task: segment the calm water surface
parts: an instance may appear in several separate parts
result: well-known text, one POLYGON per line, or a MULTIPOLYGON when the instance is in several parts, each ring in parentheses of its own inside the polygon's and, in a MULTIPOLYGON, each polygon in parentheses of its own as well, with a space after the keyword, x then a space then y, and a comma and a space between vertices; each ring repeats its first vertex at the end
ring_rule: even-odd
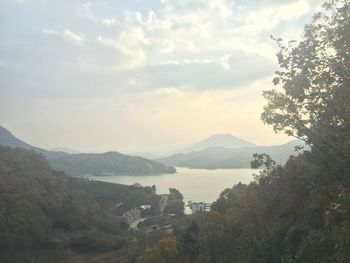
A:
POLYGON ((139 183, 144 186, 149 186, 156 185, 157 193, 159 194, 168 193, 168 188, 176 188, 183 194, 185 202, 190 201, 198 201, 211 202, 215 201, 223 190, 231 187, 239 182, 248 183, 253 180, 252 174, 257 172, 257 170, 249 169, 229 169, 207 170, 199 169, 177 168, 177 173, 168 175, 142 176, 104 176, 92 177, 96 180, 129 185, 136 183, 139 183))

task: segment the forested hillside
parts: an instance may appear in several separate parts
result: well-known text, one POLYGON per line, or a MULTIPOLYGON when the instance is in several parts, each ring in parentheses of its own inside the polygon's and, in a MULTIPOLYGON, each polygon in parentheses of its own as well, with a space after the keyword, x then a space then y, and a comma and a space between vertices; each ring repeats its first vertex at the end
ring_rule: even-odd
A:
POLYGON ((279 46, 278 60, 280 67, 273 81, 277 88, 263 93, 267 103, 262 114, 262 120, 267 124, 272 125, 277 132, 282 132, 305 141, 311 148, 296 157, 291 157, 284 166, 277 165, 267 154, 257 154, 252 162, 252 167, 265 167, 256 177, 254 182, 248 185, 239 184, 222 192, 219 198, 212 206, 212 211, 192 218, 192 222, 178 227, 174 235, 160 240, 156 246, 146 252, 139 262, 213 262, 267 263, 336 262, 341 263, 350 262, 350 73, 350 6, 348 0, 326 1, 321 12, 316 14, 312 22, 306 26, 302 41, 298 43, 292 42, 285 43, 282 39, 275 39, 279 46), (172 255, 170 260, 164 251, 171 251, 172 255))
POLYGON ((116 250, 129 245, 131 237, 128 231, 128 227, 124 221, 117 218, 114 210, 116 203, 123 202, 127 210, 145 204, 152 204, 154 214, 158 208, 159 198, 151 187, 131 186, 112 184, 68 177, 61 173, 53 172, 44 157, 32 150, 6 148, 0 146, 0 248, 2 252, 0 256, 0 262, 30 262, 30 258, 36 262, 47 262, 48 258, 52 263, 76 253, 88 252, 93 253, 112 250, 116 250), (48 255, 41 260, 39 251, 48 255))
POLYGON ((125 155, 118 152, 105 152, 107 153, 96 154, 88 153, 74 154, 65 156, 51 160, 50 165, 56 170, 65 172, 70 175, 84 175, 88 174, 95 175, 149 175, 174 173, 177 171, 174 167, 165 165, 145 158, 134 156, 125 155))

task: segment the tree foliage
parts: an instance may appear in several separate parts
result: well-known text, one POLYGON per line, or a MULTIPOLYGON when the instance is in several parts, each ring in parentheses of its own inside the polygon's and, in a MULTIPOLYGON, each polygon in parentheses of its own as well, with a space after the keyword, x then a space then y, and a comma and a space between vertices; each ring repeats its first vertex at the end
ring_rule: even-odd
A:
POLYGON ((168 236, 164 236, 158 241, 156 245, 151 248, 147 250, 146 250, 144 254, 138 258, 137 262, 140 263, 173 263, 177 262, 178 252, 177 243, 176 239, 173 236, 169 235, 168 236))
POLYGON ((349 72, 350 62, 350 7, 347 0, 326 1, 321 12, 317 13, 310 24, 306 25, 303 38, 299 43, 292 41, 285 45, 281 39, 275 39, 281 49, 277 56, 280 67, 273 81, 277 88, 263 93, 268 102, 262 114, 262 120, 273 127, 276 132, 282 131, 289 135, 302 139, 312 146, 314 151, 318 151, 326 159, 331 159, 334 163, 342 165, 350 162, 350 76, 349 72))
POLYGON ((183 216, 184 214, 184 207, 183 196, 177 189, 173 188, 169 188, 169 193, 166 205, 164 209, 164 212, 168 214, 174 214, 178 216, 183 216))

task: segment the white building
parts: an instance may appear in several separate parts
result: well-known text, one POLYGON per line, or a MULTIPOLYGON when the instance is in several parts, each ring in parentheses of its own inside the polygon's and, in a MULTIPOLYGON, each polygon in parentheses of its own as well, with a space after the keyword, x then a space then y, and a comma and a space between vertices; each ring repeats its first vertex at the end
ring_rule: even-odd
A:
POLYGON ((151 209, 151 205, 141 205, 139 208, 143 210, 150 210, 151 209))
POLYGON ((210 204, 202 202, 189 202, 189 207, 191 208, 192 214, 199 213, 206 211, 210 211, 210 204))

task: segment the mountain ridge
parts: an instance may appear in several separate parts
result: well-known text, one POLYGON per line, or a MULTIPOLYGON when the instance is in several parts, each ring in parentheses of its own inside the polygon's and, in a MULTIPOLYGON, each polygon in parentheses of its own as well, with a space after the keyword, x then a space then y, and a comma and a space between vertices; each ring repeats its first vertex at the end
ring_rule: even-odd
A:
POLYGON ((52 149, 50 149, 50 151, 59 152, 64 152, 70 154, 77 154, 81 152, 79 151, 65 147, 56 147, 52 149))
POLYGON ((181 167, 207 169, 215 169, 244 168, 250 168, 250 162, 254 158, 251 156, 255 153, 267 153, 275 160, 277 164, 284 164, 288 158, 290 156, 295 154, 295 146, 304 145, 304 143, 298 140, 294 140, 285 144, 270 146, 240 147, 242 148, 231 148, 216 146, 206 148, 202 150, 188 153, 177 153, 164 158, 157 159, 157 161, 169 165, 181 167))
POLYGON ((109 151, 101 154, 95 153, 85 153, 73 154, 56 159, 51 162, 52 167, 57 170, 61 170, 71 175, 149 175, 160 174, 175 173, 176 169, 170 166, 167 166, 158 162, 144 158, 143 157, 126 155, 115 151, 109 151))
POLYGON ((100 175, 102 174, 115 175, 127 174, 132 175, 141 175, 164 174, 174 173, 177 171, 174 167, 165 165, 153 160, 135 156, 126 155, 118 152, 94 153, 83 153, 71 154, 64 152, 49 151, 29 144, 17 138, 8 130, 2 126, 0 126, 0 145, 3 146, 13 148, 22 148, 35 151, 44 155, 49 162, 52 168, 56 170, 63 171, 70 175, 79 175, 83 174, 100 175))
POLYGON ((67 153, 60 151, 51 151, 43 149, 39 147, 34 146, 27 143, 13 135, 9 130, 4 127, 0 125, 0 145, 3 146, 14 148, 22 148, 26 149, 33 150, 42 154, 48 159, 52 159, 61 157, 67 154, 67 153))

